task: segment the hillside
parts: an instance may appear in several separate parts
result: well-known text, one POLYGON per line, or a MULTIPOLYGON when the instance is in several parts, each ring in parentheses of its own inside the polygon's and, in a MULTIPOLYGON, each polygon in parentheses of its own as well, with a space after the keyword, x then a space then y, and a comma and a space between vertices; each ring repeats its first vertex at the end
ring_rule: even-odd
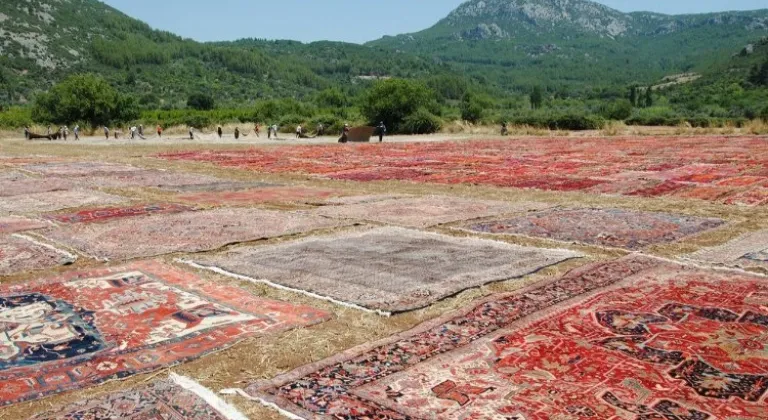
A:
POLYGON ((471 0, 462 5, 431 28, 417 33, 384 38, 367 44, 421 55, 452 64, 473 75, 484 75, 500 85, 502 89, 521 90, 538 83, 545 84, 553 90, 586 91, 600 85, 640 83, 656 80, 666 75, 694 70, 702 71, 727 61, 732 51, 768 33, 768 10, 673 16, 642 12, 626 14, 588 0, 471 0))

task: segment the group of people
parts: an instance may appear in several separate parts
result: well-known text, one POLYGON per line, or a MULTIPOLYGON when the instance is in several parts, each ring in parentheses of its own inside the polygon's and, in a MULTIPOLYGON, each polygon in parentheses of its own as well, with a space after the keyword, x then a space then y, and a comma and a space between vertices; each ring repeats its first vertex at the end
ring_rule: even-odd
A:
MULTIPOLYGON (((131 141, 137 137, 142 139, 146 139, 144 132, 144 128, 142 124, 138 126, 132 126, 129 128, 130 136, 131 141)), ((110 129, 107 125, 103 126, 103 131, 106 139, 109 140, 110 136, 110 129)), ((163 131, 163 127, 161 125, 157 125, 156 130, 158 138, 162 138, 163 131)), ((116 128, 113 133, 115 139, 119 139, 122 134, 122 131, 116 128)))
MULTIPOLYGON (((31 131, 29 126, 24 126, 24 135, 26 140, 29 140, 33 138, 33 136, 36 138, 47 138, 52 141, 55 138, 62 138, 67 141, 70 133, 69 127, 65 125, 60 127, 55 133, 50 125, 48 125, 47 130, 47 134, 43 136, 34 135, 31 131)), ((73 133, 76 140, 80 140, 80 129, 79 125, 75 125, 73 129, 73 133)))

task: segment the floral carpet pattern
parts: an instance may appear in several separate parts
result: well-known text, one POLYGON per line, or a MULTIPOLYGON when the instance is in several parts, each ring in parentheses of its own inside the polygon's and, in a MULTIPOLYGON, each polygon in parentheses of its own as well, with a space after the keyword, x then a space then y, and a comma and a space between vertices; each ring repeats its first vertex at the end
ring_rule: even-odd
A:
POLYGON ((58 211, 63 209, 97 205, 107 205, 123 203, 127 201, 125 198, 97 191, 83 190, 72 190, 70 191, 58 191, 54 192, 20 195, 12 197, 6 197, 0 200, 0 216, 4 213, 22 213, 58 211))
POLYGON ((71 264, 76 260, 75 256, 47 245, 35 241, 30 238, 19 235, 0 235, 0 276, 12 275, 29 271, 38 270, 71 264))
POLYGON ((68 224, 102 222, 117 219, 150 215, 179 213, 197 210, 194 207, 177 204, 150 204, 125 207, 113 207, 86 209, 72 213, 47 214, 44 218, 60 223, 68 224))
MULTIPOLYGON (((104 396, 78 402, 35 416, 34 420, 167 420, 227 420, 246 419, 241 414, 236 417, 228 416, 215 408, 199 395, 175 383, 172 379, 155 381, 148 386, 108 394, 104 396)), ((233 407, 226 407, 228 412, 234 411, 233 407)))
POLYGON ((729 138, 707 136, 686 138, 643 137, 581 138, 524 138, 513 141, 431 142, 402 144, 348 145, 343 148, 332 146, 304 146, 236 151, 188 151, 160 154, 159 158, 213 163, 219 166, 239 168, 269 173, 304 173, 332 179, 359 181, 401 180, 422 183, 455 184, 477 184, 490 186, 562 191, 580 191, 599 194, 615 194, 648 197, 667 196, 698 199, 734 205, 762 205, 768 203, 768 156, 765 152, 764 140, 759 137, 729 138))
POLYGON ((557 280, 539 284, 516 293, 493 297, 475 307, 446 316, 380 342, 364 345, 319 363, 298 369, 273 380, 253 383, 246 392, 297 417, 319 419, 555 419, 728 419, 755 420, 767 418, 768 362, 764 339, 768 334, 768 280, 736 271, 710 271, 638 255, 577 269, 557 280))
POLYGON ((203 205, 213 205, 217 206, 234 205, 244 205, 264 203, 288 203, 295 202, 299 203, 318 202, 328 198, 340 194, 336 191, 302 187, 267 187, 269 188, 254 189, 239 191, 225 191, 203 192, 179 195, 175 200, 203 205))
POLYGON ((136 374, 174 365, 225 348, 244 338, 322 322, 328 318, 327 313, 311 308, 258 298, 238 288, 206 282, 191 274, 154 262, 139 262, 130 265, 69 273, 50 280, 0 287, 0 355, 0 405, 9 405, 136 374))
POLYGON ((0 235, 44 228, 49 226, 49 224, 39 220, 35 220, 19 217, 0 217, 0 235))
POLYGON ((555 209, 550 211, 539 212, 516 218, 504 220, 495 220, 466 225, 465 229, 475 232, 520 235, 625 249, 638 250, 650 245, 677 241, 685 237, 719 227, 726 223, 720 219, 692 217, 672 214, 641 212, 616 209, 555 209))
POLYGON ((768 270, 768 230, 764 230, 746 234, 734 240, 720 246, 704 249, 688 256, 687 258, 708 264, 724 265, 743 268, 760 268, 768 270))
POLYGON ((371 221, 415 228, 421 228, 463 220, 544 209, 550 206, 546 204, 533 202, 519 202, 515 203, 443 196, 431 196, 427 197, 397 198, 374 201, 364 201, 360 203, 344 205, 320 207, 317 213, 330 217, 371 221))
POLYGON ((427 306, 438 300, 469 288, 481 286, 487 283, 521 277, 544 268, 582 255, 571 251, 542 249, 518 246, 501 242, 469 238, 460 238, 399 228, 389 227, 325 237, 317 237, 270 247, 243 247, 218 255, 193 258, 196 264, 206 267, 215 267, 230 272, 296 290, 331 298, 336 301, 386 313, 402 312, 427 306))
POLYGON ((204 211, 156 215, 149 217, 116 219, 105 223, 76 224, 64 225, 41 231, 41 235, 54 242, 65 245, 93 258, 101 260, 122 260, 155 256, 179 252, 196 252, 212 250, 231 244, 275 237, 346 225, 346 223, 302 212, 283 212, 254 209, 216 209, 204 211))

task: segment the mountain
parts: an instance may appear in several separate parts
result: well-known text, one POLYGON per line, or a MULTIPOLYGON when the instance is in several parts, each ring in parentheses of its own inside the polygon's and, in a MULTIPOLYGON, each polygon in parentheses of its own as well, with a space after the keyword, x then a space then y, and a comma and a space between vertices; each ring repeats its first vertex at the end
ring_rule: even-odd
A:
POLYGON ((700 71, 727 61, 733 49, 768 34, 768 10, 672 16, 646 12, 624 13, 594 2, 585 0, 471 0, 460 6, 432 27, 420 32, 383 38, 367 44, 432 58, 450 64, 457 64, 464 71, 477 77, 482 75, 499 84, 502 90, 525 90, 536 84, 544 84, 553 90, 570 90, 585 91, 599 85, 642 83, 671 74, 695 70, 700 71))

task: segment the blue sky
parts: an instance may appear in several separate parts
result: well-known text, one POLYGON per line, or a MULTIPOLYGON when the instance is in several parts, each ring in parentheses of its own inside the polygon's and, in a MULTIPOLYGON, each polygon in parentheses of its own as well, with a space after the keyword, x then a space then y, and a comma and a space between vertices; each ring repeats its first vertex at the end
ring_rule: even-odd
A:
MULTIPOLYGON (((417 31, 429 27, 459 5, 464 0, 105 0, 106 3, 157 28, 201 41, 216 41, 246 38, 290 39, 303 41, 330 40, 362 43, 382 36, 417 31)), ((671 14, 768 8, 767 0, 599 0, 599 2, 623 11, 646 10, 671 14)))

